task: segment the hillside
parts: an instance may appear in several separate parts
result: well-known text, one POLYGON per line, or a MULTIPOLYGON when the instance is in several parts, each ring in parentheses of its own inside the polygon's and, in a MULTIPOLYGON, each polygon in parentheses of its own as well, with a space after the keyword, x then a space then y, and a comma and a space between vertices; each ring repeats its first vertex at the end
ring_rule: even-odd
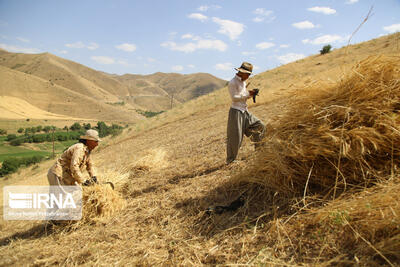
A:
POLYGON ((58 57, 49 53, 37 54, 31 54, 11 53, 0 51, 0 64, 4 66, 12 69, 39 77, 52 83, 74 91, 80 94, 88 96, 98 100, 101 100, 111 102, 118 102, 118 96, 128 95, 128 92, 125 87, 113 79, 106 75, 77 63, 58 57))
POLYGON ((149 104, 143 104, 145 100, 142 98, 154 96, 156 100, 149 99, 149 101, 154 101, 154 104, 159 106, 157 109, 154 105, 152 110, 165 110, 170 108, 171 99, 173 99, 175 103, 182 103, 221 88, 226 84, 226 81, 217 78, 207 73, 199 73, 186 75, 170 73, 156 73, 149 75, 137 75, 127 74, 120 76, 114 76, 114 78, 127 86, 130 93, 130 96, 126 98, 129 103, 133 103, 138 105, 142 104, 147 106, 149 104))
MULTIPOLYGON (((114 181, 116 190, 127 203, 125 210, 91 223, 83 223, 76 228, 50 227, 40 221, 2 221, 0 225, 0 266, 36 265, 200 266, 231 265, 258 266, 400 266, 400 199, 398 193, 400 182, 398 168, 400 151, 397 145, 400 136, 398 110, 392 107, 400 98, 399 76, 400 70, 400 34, 398 33, 336 50, 324 56, 315 55, 251 77, 252 86, 261 88, 257 104, 250 104, 250 111, 267 123, 266 149, 257 152, 246 137, 239 153, 239 162, 225 167, 226 125, 230 101, 226 87, 195 99, 126 130, 122 136, 102 142, 93 155, 101 181, 114 181), (244 205, 237 210, 218 214, 205 212, 209 206, 228 204, 241 195, 245 196, 244 205), (324 171, 329 171, 327 177, 332 179, 321 185, 313 178, 326 176, 324 171), (315 148, 318 142, 335 143, 333 151, 330 146, 315 148), (268 184, 268 178, 278 175, 275 186, 268 184), (375 160, 380 162, 384 168, 373 169, 375 160), (309 114, 313 120, 295 121, 309 114), (358 125, 349 125, 356 117, 358 125), (326 127, 322 122, 330 123, 332 129, 326 127), (331 159, 343 162, 340 166, 331 159), (292 168, 286 174, 286 166, 292 168), (256 180, 266 177, 262 183, 256 180), (297 172, 302 167, 306 172, 297 172), (362 140, 362 134, 368 137, 362 140)), ((0 182, 3 185, 45 185, 47 169, 54 163, 48 160, 37 167, 26 169, 0 182)))
MULTIPOLYGON (((18 98, 41 110, 55 114, 61 117, 68 117, 125 122, 134 122, 141 118, 130 106, 131 111, 125 107, 115 106, 108 104, 86 95, 64 87, 34 75, 25 73, 0 66, 0 95, 18 98)), ((8 106, 9 113, 22 112, 21 107, 13 106, 8 106)), ((25 115, 19 119, 26 119, 30 118, 30 107, 26 106, 25 115)), ((3 117, 4 119, 15 119, 14 115, 8 118, 3 117)), ((41 117, 37 115, 32 114, 37 119, 46 117, 41 117)))
MULTIPOLYGON (((102 113, 109 113, 110 108, 104 107, 114 105, 112 114, 111 119, 116 120, 120 112, 121 120, 136 121, 139 116, 133 110, 138 109, 154 111, 170 109, 170 100, 171 90, 164 91, 165 88, 179 88, 179 95, 175 95, 176 103, 181 103, 200 95, 206 94, 221 87, 225 82, 208 74, 181 75, 177 74, 163 74, 161 79, 152 79, 160 75, 141 76, 128 74, 121 76, 107 74, 103 72, 94 70, 83 65, 56 56, 49 53, 37 54, 10 53, 0 49, 0 65, 12 70, 22 73, 26 77, 38 77, 50 84, 54 90, 48 90, 47 98, 41 98, 39 104, 37 98, 47 87, 33 82, 35 86, 30 86, 31 79, 25 81, 24 88, 14 87, 12 95, 6 85, 7 80, 1 80, 0 84, 1 94, 18 97, 27 95, 26 87, 30 87, 29 92, 36 100, 23 99, 33 105, 43 109, 45 105, 52 106, 53 99, 57 99, 64 94, 66 89, 76 96, 86 99, 91 99, 90 102, 98 102, 97 107, 89 105, 81 112, 89 111, 93 119, 103 118, 103 114, 92 115, 99 110, 98 105, 102 106, 102 113), (142 77, 136 83, 135 76, 142 77), (121 102, 126 103, 115 108, 121 102)), ((56 111, 63 115, 68 115, 79 109, 80 105, 72 101, 69 106, 56 111)))
POLYGON ((63 120, 82 120, 82 118, 66 117, 68 116, 59 115, 42 110, 30 104, 26 101, 19 98, 7 96, 0 96, 0 119, 24 119, 28 118, 32 119, 63 120))

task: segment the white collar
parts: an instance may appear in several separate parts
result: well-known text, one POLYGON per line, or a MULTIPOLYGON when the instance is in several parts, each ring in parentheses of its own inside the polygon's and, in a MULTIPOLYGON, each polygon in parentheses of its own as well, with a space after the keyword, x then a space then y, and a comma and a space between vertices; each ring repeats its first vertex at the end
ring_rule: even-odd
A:
POLYGON ((242 81, 241 77, 236 74, 235 77, 237 80, 243 83, 245 81, 242 81))

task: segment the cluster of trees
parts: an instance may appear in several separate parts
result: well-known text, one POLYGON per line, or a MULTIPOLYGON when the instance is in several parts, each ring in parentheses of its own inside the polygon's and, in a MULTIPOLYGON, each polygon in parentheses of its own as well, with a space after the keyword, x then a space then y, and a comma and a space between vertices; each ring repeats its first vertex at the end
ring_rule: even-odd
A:
POLYGON ((164 112, 165 111, 160 111, 156 112, 152 111, 146 111, 138 109, 136 109, 137 112, 142 115, 148 118, 156 116, 164 112))
POLYGON ((90 123, 85 124, 84 122, 81 126, 78 122, 76 122, 73 124, 68 128, 68 126, 66 126, 62 129, 68 131, 70 130, 71 131, 78 131, 91 129, 92 127, 90 123))
POLYGON ((10 144, 14 146, 18 146, 24 143, 37 143, 48 142, 55 141, 79 140, 79 137, 84 134, 85 131, 92 128, 98 130, 100 137, 104 137, 110 135, 116 136, 122 132, 123 127, 115 124, 108 126, 103 122, 98 122, 96 126, 92 127, 91 123, 85 123, 81 124, 77 122, 69 126, 71 127, 66 126, 62 129, 51 126, 47 126, 43 127, 41 126, 25 128, 26 129, 21 128, 17 131, 20 133, 25 132, 23 135, 9 134, 6 139, 10 144), (44 134, 34 134, 41 131, 44 131, 44 134))
POLYGON ((112 126, 108 126, 103 122, 98 122, 96 127, 95 128, 99 133, 99 137, 104 137, 110 135, 115 136, 119 135, 122 132, 123 128, 124 127, 114 124, 110 125, 112 126))
POLYGON ((54 126, 37 126, 35 127, 20 128, 16 131, 19 133, 31 134, 43 132, 48 133, 52 130, 54 130, 57 128, 54 126))
POLYGON ((38 163, 44 159, 44 156, 42 156, 36 155, 31 157, 17 158, 9 158, 3 161, 1 169, 0 167, 0 177, 13 173, 17 171, 19 167, 24 166, 29 166, 38 163))
POLYGON ((17 135, 13 134, 8 135, 6 140, 10 142, 10 145, 17 146, 21 145, 23 143, 36 143, 49 142, 53 141, 53 134, 54 136, 54 141, 78 140, 80 135, 83 133, 81 132, 53 132, 55 133, 29 135, 15 136, 17 135))

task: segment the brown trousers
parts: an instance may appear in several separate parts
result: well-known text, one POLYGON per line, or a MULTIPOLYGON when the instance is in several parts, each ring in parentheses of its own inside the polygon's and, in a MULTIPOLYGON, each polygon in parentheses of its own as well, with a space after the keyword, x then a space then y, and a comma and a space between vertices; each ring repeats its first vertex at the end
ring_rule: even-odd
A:
POLYGON ((56 176, 51 170, 50 168, 47 175, 48 181, 50 186, 59 186, 68 185, 64 183, 63 180, 56 176))
MULTIPOLYGON (((51 186, 57 186, 58 188, 59 189, 55 189, 52 187, 51 188, 49 193, 55 193, 64 191, 61 187, 67 184, 64 184, 62 180, 59 178, 49 169, 47 176, 50 187, 51 186)), ((55 207, 47 210, 47 213, 50 214, 55 214, 58 210, 59 209, 55 207)), ((46 220, 53 220, 53 218, 52 216, 48 216, 47 218, 46 216, 46 220)))

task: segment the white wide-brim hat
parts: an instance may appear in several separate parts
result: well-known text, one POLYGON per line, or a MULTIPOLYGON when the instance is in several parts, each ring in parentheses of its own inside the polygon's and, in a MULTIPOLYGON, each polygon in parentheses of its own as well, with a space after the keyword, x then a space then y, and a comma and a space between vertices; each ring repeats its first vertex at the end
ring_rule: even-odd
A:
POLYGON ((85 135, 80 136, 80 139, 84 139, 89 140, 98 141, 98 142, 102 140, 99 137, 99 135, 97 131, 92 129, 86 131, 85 135))

